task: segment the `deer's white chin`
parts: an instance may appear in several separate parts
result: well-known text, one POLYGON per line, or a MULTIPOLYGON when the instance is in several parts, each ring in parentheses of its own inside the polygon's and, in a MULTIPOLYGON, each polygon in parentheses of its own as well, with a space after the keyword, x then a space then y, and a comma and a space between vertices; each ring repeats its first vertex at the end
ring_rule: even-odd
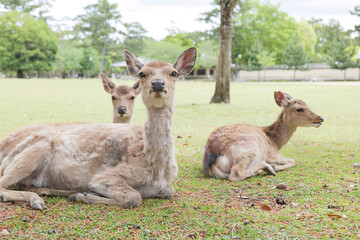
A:
POLYGON ((314 127, 319 128, 321 125, 321 123, 319 122, 315 122, 311 125, 314 127))
POLYGON ((125 112, 125 114, 117 114, 118 117, 122 118, 126 118, 128 116, 125 112))

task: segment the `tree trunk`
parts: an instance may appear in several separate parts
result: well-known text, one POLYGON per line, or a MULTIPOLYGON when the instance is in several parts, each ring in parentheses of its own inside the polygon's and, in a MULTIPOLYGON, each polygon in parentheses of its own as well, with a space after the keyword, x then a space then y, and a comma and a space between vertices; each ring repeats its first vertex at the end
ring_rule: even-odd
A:
POLYGON ((17 70, 17 78, 24 78, 24 74, 23 70, 17 70))
POLYGON ((104 42, 104 46, 103 47, 101 61, 100 71, 102 74, 103 70, 105 61, 105 56, 106 52, 107 44, 108 43, 104 42))
POLYGON ((293 81, 297 80, 296 79, 296 68, 294 68, 294 74, 293 81))
POLYGON ((260 76, 261 78, 260 71, 258 69, 257 73, 258 71, 258 81, 261 81, 260 76))
POLYGON ((346 69, 344 69, 344 79, 346 82, 346 69))
POLYGON ((233 11, 236 5, 237 0, 220 0, 221 12, 221 18, 219 32, 220 36, 219 53, 218 60, 216 68, 217 68, 215 92, 212 98, 210 103, 230 103, 230 81, 231 59, 232 35, 232 23, 233 11))

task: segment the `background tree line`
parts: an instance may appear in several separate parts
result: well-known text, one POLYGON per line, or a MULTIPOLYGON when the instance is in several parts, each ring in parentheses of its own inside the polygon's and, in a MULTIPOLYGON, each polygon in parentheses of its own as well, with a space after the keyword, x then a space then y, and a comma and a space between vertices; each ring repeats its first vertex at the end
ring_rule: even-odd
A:
MULTIPOLYGON (((51 0, 0 0, 0 7, 4 10, 0 14, 0 72, 9 76, 25 77, 30 76, 56 76, 65 78, 78 76, 89 77, 96 76, 99 71, 110 73, 112 63, 122 60, 122 49, 126 48, 136 55, 151 59, 157 59, 161 55, 163 61, 173 61, 181 51, 190 46, 197 46, 199 53, 197 66, 210 67, 217 65, 219 45, 219 35, 220 1, 213 1, 214 10, 202 14, 199 20, 211 24, 212 29, 207 31, 185 32, 176 29, 171 29, 166 37, 159 41, 146 36, 147 30, 137 22, 126 23, 122 21, 121 12, 117 4, 111 4, 106 0, 101 0, 84 8, 85 14, 79 15, 72 20, 73 26, 68 30, 63 30, 52 23, 52 18, 48 15, 48 11, 51 6, 51 0)), ((258 71, 270 66, 277 65, 284 68, 293 69, 295 78, 296 70, 306 69, 306 63, 328 63, 332 68, 343 69, 356 66, 355 56, 360 45, 360 29, 357 25, 354 30, 345 31, 337 20, 325 22, 321 19, 313 19, 297 21, 285 12, 279 10, 279 5, 273 5, 268 2, 253 0, 238 0, 234 9, 232 31, 232 45, 231 56, 232 62, 243 69, 258 71)), ((360 17, 360 4, 349 13, 360 17)))

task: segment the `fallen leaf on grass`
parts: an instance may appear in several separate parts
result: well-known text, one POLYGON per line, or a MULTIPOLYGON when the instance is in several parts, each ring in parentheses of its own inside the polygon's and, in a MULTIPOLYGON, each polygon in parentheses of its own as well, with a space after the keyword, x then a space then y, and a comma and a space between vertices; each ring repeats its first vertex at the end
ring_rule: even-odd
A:
POLYGON ((272 210, 270 206, 263 204, 255 204, 262 210, 267 211, 271 211, 272 210))
POLYGON ((328 214, 328 217, 332 219, 338 219, 342 218, 342 216, 335 214, 328 214))

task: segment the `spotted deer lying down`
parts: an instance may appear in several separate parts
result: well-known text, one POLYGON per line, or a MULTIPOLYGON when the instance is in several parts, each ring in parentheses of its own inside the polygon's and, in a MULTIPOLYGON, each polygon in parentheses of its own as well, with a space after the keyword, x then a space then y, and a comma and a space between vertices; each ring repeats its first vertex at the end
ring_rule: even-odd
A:
POLYGON ((136 96, 140 93, 140 86, 139 81, 135 83, 133 87, 130 87, 126 85, 121 85, 117 86, 102 73, 100 75, 105 91, 111 95, 113 108, 113 123, 130 123, 133 114, 134 108, 134 104, 136 96))
POLYGON ((264 170, 271 174, 276 175, 276 171, 284 170, 295 165, 294 160, 283 156, 278 152, 289 140, 298 127, 320 127, 324 119, 311 111, 304 101, 297 99, 293 99, 287 94, 278 91, 274 93, 275 102, 283 109, 276 121, 272 125, 265 127, 261 127, 245 124, 228 125, 217 129, 211 133, 206 145, 202 161, 204 174, 211 177, 223 178, 227 178, 231 181, 238 181, 258 175, 264 170))
POLYGON ((178 170, 175 154, 173 137, 171 132, 174 109, 175 82, 177 78, 189 74, 195 65, 196 57, 196 48, 192 47, 182 53, 177 60, 174 65, 159 61, 154 61, 144 65, 137 60, 130 52, 124 50, 124 57, 130 74, 140 80, 141 96, 147 110, 148 118, 143 127, 127 124, 99 124, 95 123, 85 124, 46 124, 27 127, 18 130, 7 137, 0 143, 0 201, 26 201, 34 209, 45 209, 45 203, 37 194, 70 196, 70 200, 111 205, 115 205, 126 208, 133 207, 140 205, 143 198, 172 198, 175 192, 171 184, 178 170), (17 191, 8 189, 18 185, 24 185, 23 191, 17 191))

